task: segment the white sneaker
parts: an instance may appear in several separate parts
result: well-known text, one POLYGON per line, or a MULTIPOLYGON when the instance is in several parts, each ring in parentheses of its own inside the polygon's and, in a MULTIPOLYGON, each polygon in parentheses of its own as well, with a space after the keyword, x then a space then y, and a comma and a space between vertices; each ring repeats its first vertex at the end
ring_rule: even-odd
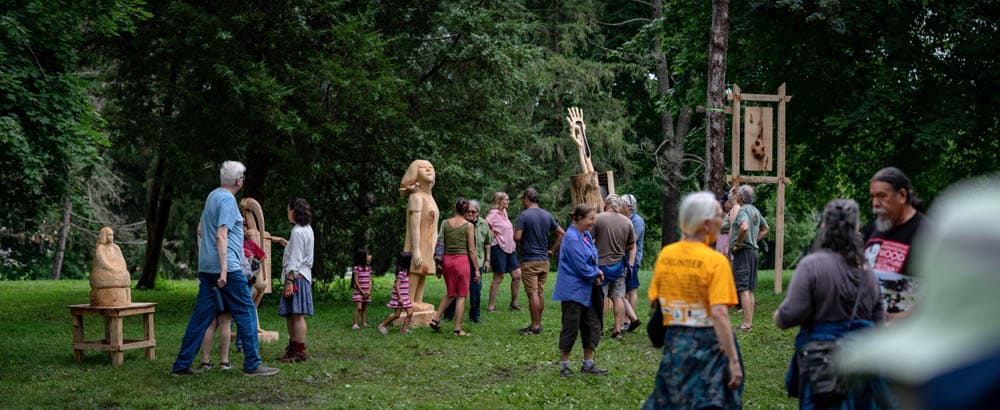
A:
POLYGON ((378 327, 379 332, 383 334, 383 335, 387 335, 388 333, 388 329, 384 326, 381 323, 378 327))
POLYGON ((353 330, 359 330, 360 328, 360 326, 356 324, 355 323, 352 327, 353 330))

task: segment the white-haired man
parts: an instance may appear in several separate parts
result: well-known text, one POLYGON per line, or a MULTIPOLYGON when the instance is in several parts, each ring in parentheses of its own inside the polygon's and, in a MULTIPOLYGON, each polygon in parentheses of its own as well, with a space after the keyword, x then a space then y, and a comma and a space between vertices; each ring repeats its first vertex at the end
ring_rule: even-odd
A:
POLYGON ((237 332, 245 357, 243 372, 246 376, 270 376, 278 374, 280 370, 263 365, 258 349, 258 342, 256 308, 252 298, 246 276, 242 274, 240 260, 243 250, 243 220, 234 194, 243 187, 246 168, 241 162, 225 161, 220 170, 220 186, 208 194, 198 227, 199 260, 198 267, 200 285, 196 303, 185 333, 180 350, 172 367, 172 374, 176 377, 199 375, 200 371, 191 368, 192 362, 200 347, 206 328, 220 310, 229 310, 237 327, 237 332), (217 306, 220 298, 223 306, 217 306))
MULTIPOLYGON (((637 213, 637 200, 635 196, 631 194, 626 194, 622 196, 622 213, 631 220, 636 237, 635 245, 629 255, 629 261, 626 267, 626 300, 634 311, 638 301, 637 291, 640 286, 638 275, 638 271, 643 257, 644 235, 646 229, 644 219, 637 213)), ((632 332, 641 325, 641 321, 637 319, 633 321, 630 321, 625 330, 632 332)))
POLYGON ((732 262, 736 288, 743 311, 743 321, 738 329, 742 331, 751 331, 755 304, 754 292, 757 282, 759 254, 758 242, 768 233, 769 229, 767 222, 758 209, 752 205, 754 200, 754 189, 746 184, 737 189, 737 202, 741 207, 730 229, 730 247, 733 257, 732 262))
POLYGON ((626 316, 633 321, 639 320, 634 313, 628 314, 631 309, 626 305, 625 298, 626 289, 625 276, 627 260, 625 255, 631 252, 635 244, 635 233, 631 220, 619 212, 623 206, 619 197, 612 193, 605 198, 605 211, 597 215, 595 223, 592 229, 595 243, 598 251, 598 267, 604 274, 604 281, 602 287, 606 298, 610 298, 613 306, 615 320, 611 338, 620 339, 626 316))

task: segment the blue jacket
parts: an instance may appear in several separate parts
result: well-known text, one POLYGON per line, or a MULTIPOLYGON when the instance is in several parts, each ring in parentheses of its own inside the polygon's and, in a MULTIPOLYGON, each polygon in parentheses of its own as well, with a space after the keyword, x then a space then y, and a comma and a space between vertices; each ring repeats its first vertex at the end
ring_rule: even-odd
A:
POLYGON ((591 293, 594 282, 600 273, 597 265, 598 253, 590 233, 578 231, 575 226, 570 225, 562 239, 559 256, 556 282, 552 297, 554 301, 574 301, 582 304, 587 307, 591 306, 591 293))

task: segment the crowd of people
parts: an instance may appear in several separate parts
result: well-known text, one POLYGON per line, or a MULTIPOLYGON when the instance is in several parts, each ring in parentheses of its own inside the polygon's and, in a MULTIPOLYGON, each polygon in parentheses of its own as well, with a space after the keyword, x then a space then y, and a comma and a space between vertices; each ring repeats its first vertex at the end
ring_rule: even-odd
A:
MULTIPOLYGON (((997 281, 991 274, 1000 244, 995 233, 974 228, 976 223, 997 221, 993 208, 968 206, 963 200, 973 189, 967 185, 945 199, 940 216, 948 225, 937 225, 920 211, 921 204, 907 175, 892 166, 878 171, 868 183, 874 221, 862 228, 859 203, 848 198, 827 202, 811 253, 800 260, 773 320, 778 329, 799 327, 786 379, 786 391, 805 408, 894 408, 904 405, 933 403, 935 408, 954 407, 919 388, 962 391, 961 404, 986 404, 999 378, 992 366, 1000 348, 987 340, 1000 326, 986 326, 981 338, 937 337, 930 327, 947 325, 939 310, 956 304, 955 281, 940 280, 945 260, 979 281, 997 281), (896 349, 879 343, 890 339, 909 346, 904 335, 922 335, 940 342, 912 350, 934 358, 930 363, 900 357, 896 349), (889 385, 910 386, 910 394, 894 395, 889 385), (948 341, 978 348, 961 352, 948 348, 948 341), (961 377, 975 377, 979 384, 958 386, 961 377), (851 343, 871 348, 842 350, 851 343), (866 375, 848 381, 847 373, 866 375), (971 233, 953 227, 968 226, 971 233)), ((639 327, 638 294, 645 222, 638 214, 635 195, 606 195, 602 212, 585 204, 574 207, 565 230, 540 204, 539 192, 529 187, 521 194, 522 210, 513 223, 508 213, 510 196, 498 191, 485 218, 477 201, 458 198, 451 217, 441 221, 434 258, 444 277, 447 289, 429 325, 438 332, 446 319, 454 321, 452 335, 469 336, 462 326, 468 298, 470 321, 481 322, 480 300, 485 273, 493 272, 486 311, 496 311, 497 290, 508 274, 511 281, 510 310, 519 310, 519 286, 525 287, 530 323, 516 332, 525 336, 542 334, 542 317, 550 257, 559 258, 552 299, 560 303, 559 375, 572 377, 570 357, 578 336, 583 346, 582 374, 609 374, 595 364, 596 350, 606 330, 615 340, 639 327), (614 323, 605 330, 604 317, 613 310, 614 323)), ((769 224, 754 204, 754 188, 744 184, 728 191, 720 201, 710 192, 696 192, 683 197, 678 211, 682 240, 663 247, 654 264, 647 295, 656 321, 649 326, 651 339, 662 338, 664 352, 646 408, 741 408, 745 371, 735 331, 752 332, 760 242, 769 232, 769 224), (730 320, 730 309, 742 309, 742 323, 734 327, 730 320)), ((259 249, 242 249, 242 221, 234 195, 242 186, 245 166, 228 160, 220 170, 221 186, 209 194, 198 228, 200 286, 197 302, 172 371, 176 377, 200 373, 191 364, 200 346, 204 366, 215 329, 223 331, 222 369, 230 369, 226 332, 233 321, 244 356, 243 373, 249 376, 273 376, 279 370, 263 365, 258 352, 256 311, 247 286, 246 259, 259 254, 259 249)), ((289 342, 283 362, 307 361, 305 317, 314 314, 310 288, 314 244, 309 204, 302 198, 288 202, 288 222, 294 225, 288 240, 272 236, 270 240, 285 246, 281 279, 285 283, 277 312, 288 321, 289 342)), ((413 305, 409 295, 410 256, 404 253, 399 258, 388 307, 394 312, 377 327, 384 335, 397 319, 404 318, 400 332, 408 334, 413 305)), ((367 306, 372 302, 370 256, 366 249, 357 249, 353 274, 354 329, 367 327, 367 306)), ((970 185, 1000 198, 997 180, 989 179, 970 185)))

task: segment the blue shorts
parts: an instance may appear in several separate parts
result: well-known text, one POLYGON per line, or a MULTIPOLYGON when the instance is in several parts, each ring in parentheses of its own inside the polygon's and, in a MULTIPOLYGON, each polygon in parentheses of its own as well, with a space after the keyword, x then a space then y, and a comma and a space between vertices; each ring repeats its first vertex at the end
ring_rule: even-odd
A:
POLYGON ((638 264, 631 266, 626 266, 626 291, 637 290, 640 286, 638 275, 638 264))
POLYGON ((491 246, 491 269, 494 274, 500 274, 513 272, 515 270, 519 269, 519 265, 515 253, 506 253, 498 246, 491 246))

